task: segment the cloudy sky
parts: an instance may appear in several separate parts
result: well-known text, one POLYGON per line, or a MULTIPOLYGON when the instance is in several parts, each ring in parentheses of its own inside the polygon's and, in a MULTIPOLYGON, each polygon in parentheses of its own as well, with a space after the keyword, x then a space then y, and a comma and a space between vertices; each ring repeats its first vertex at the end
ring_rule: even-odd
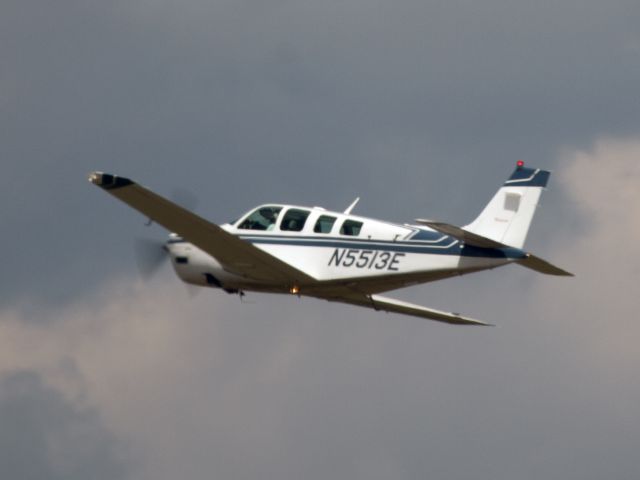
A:
POLYGON ((4 0, 0 5, 0 141, 3 269, 0 275, 0 469, 7 478, 54 479, 457 479, 635 479, 639 478, 640 410, 638 297, 640 224, 640 4, 636 0, 488 1, 274 0, 4 0), (135 267, 132 242, 139 236, 164 238, 165 232, 86 182, 86 173, 98 169, 127 175, 163 194, 187 187, 199 197, 198 213, 222 223, 262 202, 279 201, 342 209, 360 195, 359 214, 404 222, 422 216, 462 224, 474 217, 519 160, 554 171, 527 244, 532 251, 577 274, 573 279, 547 277, 516 266, 401 291, 395 296, 441 309, 461 312, 499 325, 492 329, 456 327, 312 300, 250 295, 248 304, 214 290, 191 297, 168 267, 150 282, 141 282, 135 267))

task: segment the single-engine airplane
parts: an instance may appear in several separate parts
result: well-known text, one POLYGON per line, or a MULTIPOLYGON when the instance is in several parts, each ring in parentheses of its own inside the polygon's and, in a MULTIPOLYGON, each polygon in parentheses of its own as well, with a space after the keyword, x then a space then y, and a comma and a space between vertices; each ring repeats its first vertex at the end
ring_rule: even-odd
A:
POLYGON ((246 291, 302 295, 455 324, 491 325, 462 315, 432 309, 379 295, 382 292, 493 268, 513 263, 550 275, 573 276, 567 272, 524 250, 523 246, 542 191, 546 187, 550 174, 547 170, 527 168, 519 160, 516 169, 474 221, 464 227, 418 218, 414 224, 399 224, 358 216, 351 213, 358 199, 342 212, 327 211, 323 208, 276 204, 265 204, 250 211, 232 223, 217 225, 174 203, 127 178, 100 172, 90 173, 89 181, 98 186, 172 232, 164 247, 171 259, 176 273, 185 283, 222 289, 226 292, 243 295, 246 291))

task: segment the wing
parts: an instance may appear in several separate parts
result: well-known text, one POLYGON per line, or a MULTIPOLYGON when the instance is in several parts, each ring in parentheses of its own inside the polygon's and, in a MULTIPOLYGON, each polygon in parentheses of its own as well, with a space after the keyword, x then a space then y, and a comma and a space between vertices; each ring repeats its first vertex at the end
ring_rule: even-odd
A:
POLYGON ((452 324, 467 325, 492 326, 492 325, 478 320, 463 316, 457 313, 449 313, 394 299, 377 295, 366 295, 355 292, 343 295, 326 296, 314 294, 317 298, 371 308, 375 310, 408 315, 452 324))
POLYGON ((258 282, 280 282, 286 285, 300 285, 314 280, 306 274, 279 260, 249 243, 236 237, 218 226, 183 208, 128 179, 100 172, 94 172, 89 177, 90 182, 102 188, 117 198, 169 230, 178 234, 215 258, 230 272, 258 282))

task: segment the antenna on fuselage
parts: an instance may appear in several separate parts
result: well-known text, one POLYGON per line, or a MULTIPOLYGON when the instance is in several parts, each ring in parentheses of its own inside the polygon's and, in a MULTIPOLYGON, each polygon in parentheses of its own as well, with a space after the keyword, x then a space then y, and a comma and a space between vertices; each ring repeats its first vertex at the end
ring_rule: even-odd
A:
POLYGON ((344 211, 343 213, 346 214, 350 214, 351 212, 358 203, 360 199, 360 197, 357 197, 344 211))

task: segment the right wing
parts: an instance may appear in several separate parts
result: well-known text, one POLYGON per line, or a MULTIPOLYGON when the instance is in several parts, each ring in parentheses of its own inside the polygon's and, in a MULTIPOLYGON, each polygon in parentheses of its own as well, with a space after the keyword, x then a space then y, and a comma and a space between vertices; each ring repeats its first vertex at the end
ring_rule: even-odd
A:
POLYGON ((332 301, 370 308, 375 310, 408 315, 452 324, 465 325, 494 326, 493 325, 455 313, 444 312, 403 301, 377 295, 368 295, 355 292, 343 295, 339 295, 325 296, 316 294, 312 295, 317 298, 321 298, 332 301))
POLYGON ((215 258, 231 273, 260 282, 278 282, 293 286, 315 281, 311 277, 249 243, 231 234, 220 227, 187 210, 143 187, 129 179, 95 171, 89 177, 90 182, 102 188, 117 198, 169 230, 178 234, 188 241, 215 258))

